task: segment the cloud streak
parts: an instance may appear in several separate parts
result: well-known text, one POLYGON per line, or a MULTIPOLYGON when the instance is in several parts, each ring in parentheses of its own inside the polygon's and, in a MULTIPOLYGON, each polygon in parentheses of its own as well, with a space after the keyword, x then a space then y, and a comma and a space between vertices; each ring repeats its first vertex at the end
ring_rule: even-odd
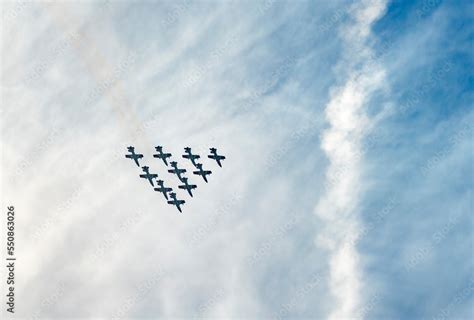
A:
POLYGON ((371 49, 367 43, 370 38, 370 27, 384 14, 386 4, 382 1, 364 1, 350 8, 350 24, 341 30, 346 47, 343 60, 337 69, 346 71, 342 80, 343 84, 333 88, 330 100, 325 109, 325 115, 330 127, 323 132, 321 146, 329 161, 326 178, 331 183, 317 205, 315 210, 318 217, 324 224, 324 228, 317 238, 317 245, 328 250, 330 255, 329 262, 330 273, 329 282, 330 291, 336 300, 329 319, 347 319, 353 316, 360 308, 363 300, 361 296, 362 280, 357 250, 354 242, 347 239, 346 234, 357 234, 361 227, 357 212, 357 206, 362 185, 360 180, 362 173, 361 144, 371 125, 371 120, 366 116, 365 105, 375 90, 379 89, 384 78, 384 69, 374 61, 368 60, 372 63, 364 63, 366 58, 371 56, 371 49), (340 168, 345 168, 343 177, 339 175, 340 168))

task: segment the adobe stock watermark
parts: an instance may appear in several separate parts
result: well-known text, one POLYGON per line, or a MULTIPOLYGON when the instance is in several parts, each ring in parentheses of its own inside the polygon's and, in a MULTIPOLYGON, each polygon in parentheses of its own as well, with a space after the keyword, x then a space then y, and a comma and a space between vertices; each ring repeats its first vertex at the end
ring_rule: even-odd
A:
POLYGON ((347 234, 344 238, 344 251, 354 247, 357 243, 367 236, 371 231, 376 229, 381 222, 392 212, 395 207, 399 202, 396 198, 392 196, 382 209, 378 211, 372 216, 370 220, 364 223, 358 231, 354 234, 347 234))
POLYGON ((85 106, 89 106, 101 97, 115 86, 132 67, 136 64, 138 57, 144 54, 144 49, 129 52, 124 60, 120 62, 120 64, 113 69, 113 72, 103 79, 101 79, 100 83, 88 94, 84 104, 85 106))
POLYGON ((95 264, 101 257, 103 257, 106 251, 117 245, 123 237, 122 236, 140 222, 146 215, 144 210, 141 210, 136 213, 130 215, 123 221, 119 225, 118 229, 112 231, 103 236, 99 243, 95 247, 90 255, 90 258, 86 260, 91 264, 95 264))
POLYGON ((49 53, 43 60, 36 64, 32 71, 31 71, 23 81, 24 85, 28 86, 32 84, 36 81, 53 65, 55 61, 65 53, 67 49, 77 45, 84 40, 84 36, 80 32, 72 31, 67 34, 49 53))
POLYGON ((191 232, 190 236, 185 238, 186 244, 190 247, 194 247, 198 246, 201 242, 219 223, 223 218, 232 215, 232 210, 239 202, 242 198, 241 193, 236 193, 231 196, 231 198, 222 205, 217 208, 210 217, 191 232))
POLYGON ((295 56, 289 56, 291 57, 286 57, 278 67, 272 71, 265 81, 262 86, 254 90, 246 100, 240 106, 238 110, 242 112, 248 111, 257 105, 259 101, 264 95, 267 91, 274 87, 278 82, 284 75, 288 74, 291 69, 298 61, 295 56))
POLYGON ((472 125, 468 124, 462 127, 458 132, 450 137, 448 143, 441 149, 437 152, 421 167, 421 171, 422 175, 426 177, 430 172, 440 165, 440 164, 452 151, 451 149, 455 147, 465 140, 470 137, 472 138, 472 125))
POLYGON ((30 318, 27 319, 32 320, 40 320, 45 318, 46 317, 42 314, 50 308, 58 303, 60 299, 64 296, 65 290, 65 286, 63 282, 59 282, 54 291, 41 301, 39 308, 35 311, 33 313, 30 318))
POLYGON ((224 291, 221 289, 219 289, 207 300, 204 303, 200 304, 197 310, 197 314, 198 318, 204 318, 206 314, 210 312, 218 303, 224 296, 224 291))
POLYGON ((418 18, 419 19, 421 19, 427 16, 438 6, 442 3, 442 0, 423 0, 420 5, 419 5, 415 11, 418 18))
POLYGON ((123 301, 120 306, 114 314, 112 319, 116 320, 121 319, 130 319, 129 312, 139 303, 144 300, 163 278, 167 274, 162 267, 158 267, 149 278, 141 282, 134 293, 132 294, 123 301))
POLYGON ((375 294, 371 296, 371 298, 364 305, 360 310, 356 312, 355 319, 361 320, 366 318, 369 313, 374 310, 376 306, 380 303, 381 299, 381 297, 379 294, 375 294))
POLYGON ((191 0, 185 0, 183 1, 176 1, 172 9, 166 13, 165 17, 161 22, 162 27, 166 30, 172 26, 177 23, 184 13, 185 14, 189 9, 191 4, 191 0))
POLYGON ((224 43, 211 51, 210 58, 207 62, 198 66, 192 70, 190 75, 186 79, 184 83, 184 89, 188 90, 205 77, 210 71, 218 66, 222 61, 223 57, 238 40, 237 36, 235 34, 225 39, 224 43))
POLYGON ((314 130, 320 123, 318 118, 311 117, 307 119, 309 123, 298 128, 292 132, 287 140, 276 150, 266 159, 264 167, 264 171, 268 171, 275 166, 279 164, 282 159, 288 154, 292 147, 296 146, 299 143, 311 133, 315 131, 314 130))
POLYGON ((290 219, 286 220, 285 224, 283 226, 279 226, 277 229, 272 232, 269 238, 265 240, 259 245, 257 249, 255 249, 248 260, 251 265, 254 266, 267 256, 269 255, 271 251, 276 245, 280 240, 284 239, 287 234, 296 227, 301 217, 296 215, 292 214, 290 219))
POLYGON ((448 236, 450 232, 454 229, 455 225, 459 222, 461 215, 462 214, 458 213, 450 216, 448 222, 440 229, 432 234, 427 244, 417 249, 416 252, 409 257, 408 262, 405 266, 405 271, 411 271, 420 264, 427 259, 430 254, 435 250, 437 246, 443 242, 448 236))
POLYGON ((416 90, 412 91, 408 98, 402 105, 399 111, 401 115, 405 115, 412 111, 413 111, 414 107, 420 103, 423 98, 427 96, 430 90, 435 88, 439 85, 440 81, 444 79, 448 73, 452 70, 453 66, 452 61, 447 60, 433 72, 431 74, 416 90))
POLYGON ((35 2, 33 1, 15 1, 15 3, 12 9, 6 12, 2 17, 3 21, 2 22, 2 26, 8 26, 7 22, 11 22, 12 20, 16 19, 29 7, 35 2))
MULTIPOLYGON (((370 151, 381 141, 385 138, 385 134, 378 132, 370 135, 365 139, 361 143, 360 147, 355 150, 353 154, 353 160, 358 161, 362 159, 366 153, 370 151)), ((352 163, 344 162, 342 164, 337 166, 335 170, 330 172, 327 176, 325 182, 325 189, 328 190, 338 184, 353 168, 352 163)))
MULTIPOLYGON (((49 51, 48 55, 38 63, 37 63, 33 69, 26 77, 22 83, 27 86, 32 84, 36 81, 41 78, 44 73, 51 68, 55 61, 65 53, 67 49, 75 47, 77 48, 82 43, 85 41, 85 35, 78 30, 74 31, 71 31, 66 34, 57 45, 54 46, 53 49, 49 51)), ((112 0, 106 0, 98 3, 98 8, 95 13, 101 14, 107 9, 109 9, 112 0)), ((91 21, 92 21, 98 17, 93 14, 92 18, 86 19, 86 21, 83 21, 83 25, 87 25, 91 21)), ((33 3, 32 1, 27 3, 33 3)))
POLYGON ((282 305, 274 316, 278 320, 288 319, 292 318, 289 316, 294 309, 320 284, 322 280, 322 276, 318 273, 313 273, 308 282, 298 288, 295 293, 291 298, 289 302, 282 305))
POLYGON ((68 197, 58 205, 56 207, 51 216, 46 219, 40 224, 35 226, 32 232, 32 237, 35 241, 41 239, 45 232, 54 225, 60 222, 65 216, 69 211, 72 206, 78 199, 83 192, 83 185, 77 185, 68 197))
MULTIPOLYGON (((471 279, 463 288, 459 290, 446 307, 443 308, 437 315, 432 318, 432 320, 446 320, 453 319, 453 313, 454 309, 471 296, 474 290, 474 279, 471 279)), ((472 310, 472 303, 471 305, 471 312, 472 310)))
POLYGON ((64 128, 56 125, 53 125, 51 130, 48 133, 45 138, 40 141, 36 146, 36 147, 29 151, 27 157, 21 160, 17 165, 14 171, 12 176, 10 176, 10 181, 12 182, 24 174, 26 170, 33 167, 36 160, 46 153, 49 148, 59 139, 64 128))

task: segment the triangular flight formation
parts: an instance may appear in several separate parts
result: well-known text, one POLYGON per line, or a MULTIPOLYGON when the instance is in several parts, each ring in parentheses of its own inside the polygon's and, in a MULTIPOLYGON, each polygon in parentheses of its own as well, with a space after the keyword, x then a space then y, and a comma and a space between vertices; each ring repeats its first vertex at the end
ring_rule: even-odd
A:
MULTIPOLYGON (((159 177, 157 173, 150 173, 150 168, 147 166, 141 166, 140 161, 144 158, 143 154, 135 153, 135 147, 129 146, 127 148, 128 152, 125 156, 125 158, 133 160, 136 165, 141 168, 142 172, 139 177, 146 180, 153 188, 156 191, 162 194, 168 204, 175 206, 179 212, 182 212, 182 207, 187 201, 178 199, 176 192, 170 187, 166 187, 163 180, 158 180, 159 177)), ((191 197, 193 197, 193 191, 197 189, 197 185, 190 182, 188 177, 185 176, 187 170, 179 167, 177 161, 170 161, 168 164, 168 159, 171 160, 172 154, 164 152, 162 146, 155 146, 156 154, 152 154, 154 158, 162 161, 168 169, 167 172, 176 175, 181 184, 177 188, 186 192, 191 197)), ((182 156, 182 158, 189 160, 196 170, 191 172, 194 174, 201 177, 208 184, 208 176, 212 174, 212 171, 203 169, 203 164, 198 162, 201 156, 193 153, 190 147, 186 147, 182 156)), ((211 159, 216 161, 219 167, 222 167, 222 161, 226 159, 226 157, 218 154, 216 148, 210 148, 210 153, 207 158, 211 159)))

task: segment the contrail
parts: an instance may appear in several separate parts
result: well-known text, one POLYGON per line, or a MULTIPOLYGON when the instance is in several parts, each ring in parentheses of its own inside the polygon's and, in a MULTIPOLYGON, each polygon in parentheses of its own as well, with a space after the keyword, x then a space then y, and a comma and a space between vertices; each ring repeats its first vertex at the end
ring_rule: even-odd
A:
POLYGON ((362 1, 349 9, 350 23, 341 29, 341 34, 344 44, 344 51, 342 60, 338 67, 339 73, 343 75, 342 84, 332 88, 330 98, 325 110, 325 116, 330 126, 322 134, 321 147, 330 162, 326 173, 327 189, 314 210, 323 223, 322 231, 316 240, 318 246, 329 251, 329 286, 335 302, 328 319, 353 319, 362 305, 361 290, 362 281, 359 265, 359 259, 354 240, 360 229, 357 210, 361 186, 362 158, 361 143, 373 123, 366 115, 364 107, 375 90, 380 89, 384 79, 384 70, 372 59, 371 48, 366 44, 371 35, 371 25, 385 13, 386 1, 362 1))

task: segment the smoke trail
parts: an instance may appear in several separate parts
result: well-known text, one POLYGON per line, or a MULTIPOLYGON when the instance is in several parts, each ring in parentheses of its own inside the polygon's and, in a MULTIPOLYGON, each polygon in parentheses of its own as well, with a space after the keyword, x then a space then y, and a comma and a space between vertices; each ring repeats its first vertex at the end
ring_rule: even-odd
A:
POLYGON ((327 250, 330 255, 329 270, 330 274, 329 285, 332 294, 336 300, 336 304, 328 318, 333 319, 348 319, 354 317, 361 305, 361 276, 358 264, 358 256, 354 239, 360 229, 358 216, 356 211, 361 188, 360 180, 362 155, 361 144, 373 121, 365 115, 364 107, 374 91, 380 88, 384 78, 384 70, 372 59, 373 55, 368 44, 372 24, 384 14, 386 5, 385 1, 363 1, 350 8, 351 22, 340 31, 345 45, 344 56, 337 69, 343 74, 342 85, 331 89, 331 98, 325 109, 325 115, 330 127, 323 132, 321 148, 326 154, 330 162, 326 176, 326 191, 316 207, 315 212, 323 224, 322 232, 316 239, 317 245, 327 250))

